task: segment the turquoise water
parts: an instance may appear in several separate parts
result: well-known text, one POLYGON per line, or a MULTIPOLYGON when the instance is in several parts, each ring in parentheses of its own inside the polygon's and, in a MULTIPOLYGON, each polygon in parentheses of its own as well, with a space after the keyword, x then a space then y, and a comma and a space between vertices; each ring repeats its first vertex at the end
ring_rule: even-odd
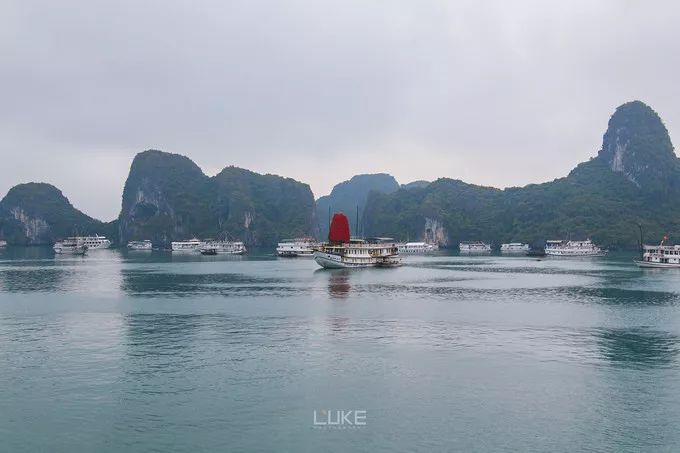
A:
POLYGON ((637 270, 628 254, 596 259, 542 259, 494 257, 407 257, 402 268, 343 271, 321 271, 311 259, 275 259, 262 250, 245 257, 172 256, 164 253, 100 251, 83 258, 55 258, 47 248, 11 248, 0 253, 0 450, 7 451, 463 451, 676 451, 680 446, 680 270, 637 270), (366 424, 314 425, 337 410, 358 411, 366 424))

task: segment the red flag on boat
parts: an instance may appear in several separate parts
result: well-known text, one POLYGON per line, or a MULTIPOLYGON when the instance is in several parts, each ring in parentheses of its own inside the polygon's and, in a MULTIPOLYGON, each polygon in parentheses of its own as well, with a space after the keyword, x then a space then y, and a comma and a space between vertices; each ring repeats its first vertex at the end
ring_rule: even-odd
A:
POLYGON ((345 214, 341 213, 334 213, 329 230, 328 238, 330 242, 350 242, 350 232, 349 223, 348 219, 345 214))

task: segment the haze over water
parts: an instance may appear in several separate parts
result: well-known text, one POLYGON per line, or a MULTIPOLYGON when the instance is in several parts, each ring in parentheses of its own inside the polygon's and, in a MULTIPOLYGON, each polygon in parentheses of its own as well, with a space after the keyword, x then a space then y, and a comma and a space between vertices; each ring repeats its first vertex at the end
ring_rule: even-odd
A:
POLYGON ((208 257, 108 250, 95 252, 84 258, 55 258, 48 248, 0 250, 0 438, 6 451, 231 451, 254 450, 303 451, 577 451, 614 451, 669 450, 680 443, 676 420, 680 419, 680 270, 638 270, 628 254, 592 259, 535 259, 520 257, 407 257, 402 268, 324 272, 310 259, 275 259, 269 250, 255 251, 244 257, 208 257), (366 410, 366 426, 339 428, 314 425, 314 410, 366 410))

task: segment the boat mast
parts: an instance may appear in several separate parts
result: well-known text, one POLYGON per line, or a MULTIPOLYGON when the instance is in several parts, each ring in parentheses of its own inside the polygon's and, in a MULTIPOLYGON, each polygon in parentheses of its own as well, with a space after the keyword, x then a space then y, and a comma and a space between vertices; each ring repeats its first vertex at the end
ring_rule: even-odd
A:
POLYGON ((357 203, 356 208, 356 218, 355 233, 356 237, 360 237, 359 234, 359 206, 357 203))

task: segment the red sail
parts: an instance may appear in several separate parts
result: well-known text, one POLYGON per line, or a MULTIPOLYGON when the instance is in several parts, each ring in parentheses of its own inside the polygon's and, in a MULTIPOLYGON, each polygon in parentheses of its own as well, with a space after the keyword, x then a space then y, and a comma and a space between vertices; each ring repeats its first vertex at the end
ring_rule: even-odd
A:
POLYGON ((328 238, 330 242, 350 242, 350 231, 348 218, 342 213, 334 213, 330 226, 328 238))

